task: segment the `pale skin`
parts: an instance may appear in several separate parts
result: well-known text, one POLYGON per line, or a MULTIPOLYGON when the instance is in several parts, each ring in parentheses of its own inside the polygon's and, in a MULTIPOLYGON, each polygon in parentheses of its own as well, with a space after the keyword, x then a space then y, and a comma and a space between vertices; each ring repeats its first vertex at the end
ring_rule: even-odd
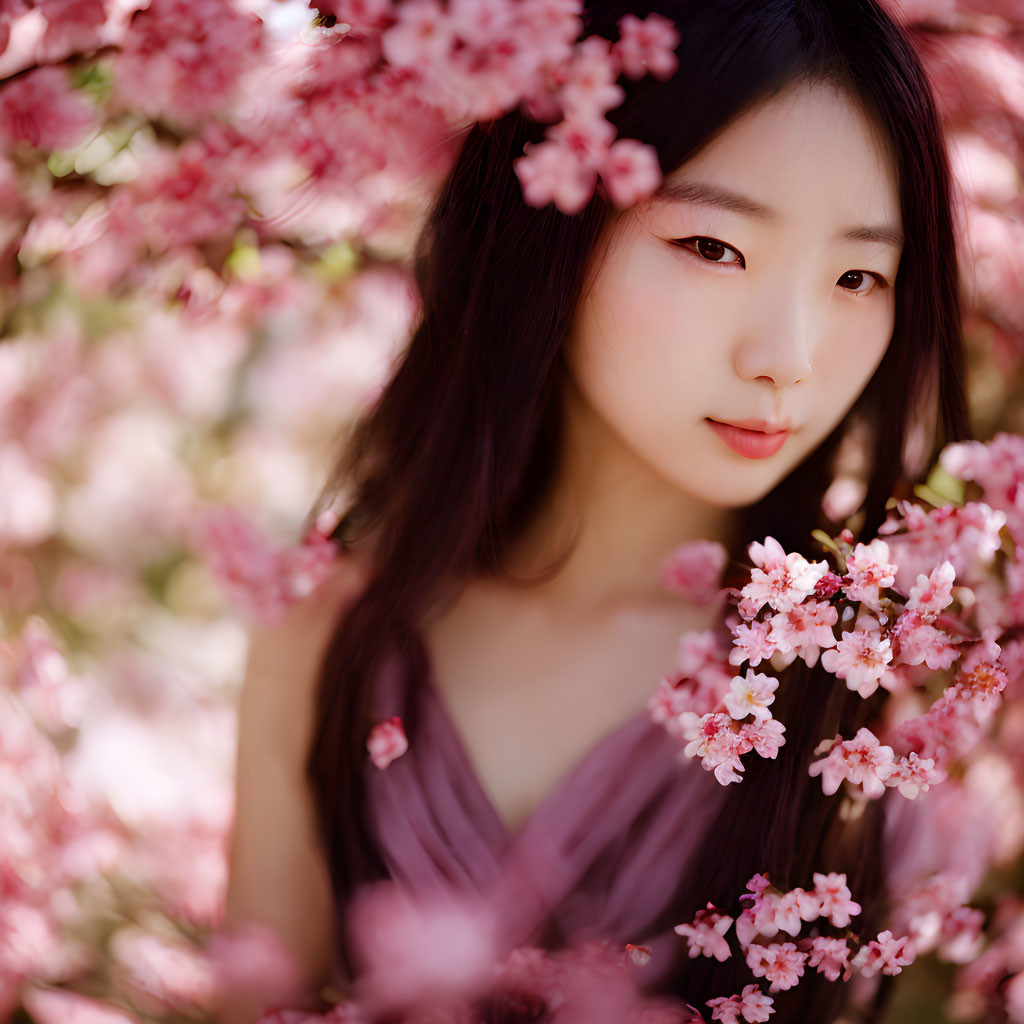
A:
MULTIPOLYGON (((672 662, 681 631, 711 627, 719 612, 669 594, 658 584, 658 567, 675 546, 695 538, 725 539, 732 511, 761 498, 814 449, 846 414, 879 364, 891 337, 901 241, 897 185, 886 147, 872 123, 844 93, 816 84, 792 86, 731 124, 697 156, 668 176, 663 194, 612 219, 595 255, 565 354, 571 377, 566 406, 566 441, 555 486, 513 549, 509 569, 522 578, 541 571, 571 547, 563 567, 544 583, 520 587, 495 579, 476 579, 421 624, 436 682, 483 786, 509 829, 518 829, 561 778, 598 740, 638 712, 672 662), (705 419, 787 418, 791 433, 778 453, 755 461, 730 450, 705 419)), ((226 924, 254 918, 272 925, 300 962, 310 992, 327 981, 330 969, 330 890, 300 769, 311 730, 315 666, 342 609, 362 585, 361 567, 346 558, 325 592, 296 605, 284 625, 255 633, 243 694, 238 771, 238 811, 232 846, 226 924)), ((226 1007, 221 1019, 233 1024, 256 1019, 250 1007, 226 1007)))

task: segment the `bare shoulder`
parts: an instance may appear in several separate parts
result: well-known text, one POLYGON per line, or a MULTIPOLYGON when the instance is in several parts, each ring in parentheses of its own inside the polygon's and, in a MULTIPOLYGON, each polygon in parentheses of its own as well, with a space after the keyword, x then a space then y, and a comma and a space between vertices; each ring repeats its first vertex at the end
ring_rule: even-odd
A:
POLYGON ((367 582, 369 571, 367 564, 349 553, 341 552, 335 562, 330 574, 312 593, 292 603, 278 622, 250 626, 248 661, 242 694, 243 711, 254 703, 267 706, 266 710, 276 716, 282 714, 296 725, 303 719, 308 717, 323 658, 332 635, 348 609, 357 599, 367 582))
MULTIPOLYGON (((314 803, 305 775, 305 763, 315 724, 315 691, 327 645, 347 607, 358 598, 369 576, 366 565, 347 553, 340 554, 330 576, 314 592, 291 605, 279 622, 249 628, 249 652, 238 710, 235 818, 231 841, 228 887, 224 923, 229 929, 251 920, 270 926, 296 961, 311 997, 330 980, 332 968, 333 901, 328 868, 321 847, 314 803)), ((247 1024, 256 1019, 250 1006, 223 1007, 224 1024, 247 1024)))

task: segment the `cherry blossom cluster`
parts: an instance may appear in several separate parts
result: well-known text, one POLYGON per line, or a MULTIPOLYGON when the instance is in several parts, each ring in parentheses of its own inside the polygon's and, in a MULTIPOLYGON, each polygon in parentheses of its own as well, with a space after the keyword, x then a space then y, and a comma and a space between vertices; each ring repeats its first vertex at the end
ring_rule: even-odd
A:
POLYGON ((779 890, 762 874, 755 875, 747 885, 748 892, 739 898, 744 907, 735 918, 710 904, 689 922, 676 926, 675 931, 686 940, 690 957, 708 956, 723 962, 735 954, 726 936, 732 928, 738 947, 755 978, 763 978, 768 984, 767 994, 756 983, 745 986, 740 994, 708 1000, 712 1020, 728 1024, 766 1022, 774 1011, 772 994, 795 987, 810 967, 831 981, 847 980, 853 975, 899 974, 917 956, 914 941, 907 936, 895 936, 889 929, 864 942, 848 930, 851 920, 861 912, 861 906, 852 899, 844 873, 814 873, 814 889, 779 890), (820 933, 829 926, 846 932, 839 936, 820 933), (804 925, 816 922, 813 933, 800 937, 804 925), (783 932, 797 941, 773 941, 783 932))
POLYGON ((631 14, 621 18, 617 42, 594 36, 579 41, 581 3, 570 0, 526 0, 513 4, 492 0, 454 0, 446 6, 434 0, 395 4, 382 0, 371 5, 342 2, 334 4, 337 19, 330 30, 343 41, 335 46, 348 51, 351 38, 362 48, 352 58, 371 90, 393 88, 393 81, 409 82, 419 97, 428 96, 439 106, 444 122, 455 123, 492 119, 522 103, 532 116, 553 123, 542 142, 531 144, 514 165, 527 203, 540 207, 552 202, 564 213, 575 214, 591 199, 599 175, 614 203, 625 208, 650 195, 662 180, 655 150, 633 139, 615 139, 616 130, 604 114, 621 103, 625 93, 616 81, 623 74, 636 80, 649 73, 663 79, 674 73, 678 63, 674 50, 680 38, 670 20, 654 13, 642 19, 631 14), (384 62, 375 68, 371 54, 378 50, 384 62))
MULTIPOLYGON (((865 726, 852 738, 824 738, 809 769, 830 796, 844 784, 861 797, 876 798, 892 787, 911 800, 946 779, 950 763, 967 753, 990 723, 1007 683, 999 640, 1015 613, 995 556, 1000 551, 1006 514, 981 501, 927 510, 905 502, 885 525, 885 536, 857 543, 849 529, 832 538, 818 534, 827 558, 813 562, 797 552, 786 552, 773 537, 750 545, 751 573, 743 587, 728 592, 739 613, 729 621, 733 645, 726 655, 716 634, 684 635, 674 672, 662 679, 648 706, 653 718, 683 743, 683 755, 697 758, 724 785, 740 781, 746 752, 774 759, 785 742, 785 726, 771 713, 780 680, 759 667, 782 670, 799 657, 811 668, 817 664, 864 699, 882 689, 895 693, 926 689, 938 675, 954 672, 952 681, 923 714, 909 715, 891 731, 891 746, 865 726), (706 652, 702 663, 683 655, 699 648, 706 652), (907 563, 920 570, 908 577, 907 563), (724 663, 743 670, 733 675, 724 663), (987 595, 982 609, 976 594, 987 595)), ((704 546, 686 545, 670 557, 663 571, 664 584, 686 596, 689 576, 705 592, 710 569, 723 563, 704 546)), ((981 475, 992 462, 983 444, 973 457, 981 475)), ((996 444, 997 454, 1014 446, 1004 439, 996 444)), ((1011 564, 1004 577, 1015 585, 1011 564)))
POLYGON ((334 571, 339 547, 328 537, 338 520, 334 511, 325 512, 313 523, 300 543, 291 545, 274 545, 264 532, 238 509, 225 506, 210 509, 197 521, 194 545, 228 598, 258 621, 277 622, 295 601, 312 593, 334 571))
POLYGON ((384 0, 370 4, 342 2, 333 5, 335 20, 329 32, 342 41, 337 48, 351 52, 351 39, 361 48, 347 58, 371 89, 393 89, 395 81, 412 83, 419 97, 429 96, 449 123, 492 119, 522 103, 530 114, 543 121, 555 121, 542 142, 532 144, 515 165, 527 203, 541 207, 552 201, 566 214, 578 212, 591 198, 599 175, 616 205, 629 206, 650 194, 662 180, 655 150, 632 139, 615 140, 615 128, 604 114, 621 103, 625 93, 617 83, 620 74, 636 80, 649 73, 664 80, 675 71, 678 61, 674 51, 680 37, 669 20, 654 13, 642 19, 630 13, 621 19, 617 42, 594 36, 579 41, 581 4, 572 0, 525 0, 514 4, 493 0, 454 0, 445 7, 436 0, 394 4, 384 0), (384 63, 374 66, 373 54, 379 51, 384 63))
POLYGON ((679 1000, 658 1000, 642 994, 632 970, 650 962, 651 950, 646 946, 598 940, 575 942, 555 951, 527 945, 504 950, 496 940, 492 913, 485 902, 467 895, 437 894, 428 899, 414 896, 391 882, 364 889, 352 902, 350 922, 360 976, 348 996, 323 1015, 271 1004, 260 1018, 260 1024, 364 1024, 387 1017, 414 1024, 442 1021, 473 1021, 504 1018, 511 1010, 540 1020, 553 1013, 568 1019, 625 1024, 674 1024, 693 1019, 679 1000))

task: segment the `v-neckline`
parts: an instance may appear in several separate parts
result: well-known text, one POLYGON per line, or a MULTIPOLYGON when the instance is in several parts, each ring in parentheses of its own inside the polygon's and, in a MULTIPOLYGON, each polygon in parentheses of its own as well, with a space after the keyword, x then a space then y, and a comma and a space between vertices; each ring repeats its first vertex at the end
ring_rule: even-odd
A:
POLYGON ((432 702, 449 735, 453 752, 508 843, 519 841, 524 834, 531 830, 549 806, 558 799, 580 773, 617 738, 632 730, 638 729, 642 722, 653 729, 655 724, 645 706, 636 713, 603 734, 560 775, 517 827, 508 824, 499 811, 491 794, 485 786, 461 733, 448 707, 447 701, 438 684, 432 660, 421 633, 417 630, 414 634, 416 653, 420 663, 425 691, 432 702))

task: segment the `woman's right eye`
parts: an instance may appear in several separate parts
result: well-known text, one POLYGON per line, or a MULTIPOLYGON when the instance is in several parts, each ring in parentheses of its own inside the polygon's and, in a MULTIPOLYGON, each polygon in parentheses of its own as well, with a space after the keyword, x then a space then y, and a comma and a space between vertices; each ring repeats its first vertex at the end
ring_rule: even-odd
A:
POLYGON ((688 238, 673 240, 672 244, 693 253, 706 262, 718 264, 736 264, 745 268, 745 262, 742 254, 730 246, 716 239, 703 236, 693 236, 688 238))

